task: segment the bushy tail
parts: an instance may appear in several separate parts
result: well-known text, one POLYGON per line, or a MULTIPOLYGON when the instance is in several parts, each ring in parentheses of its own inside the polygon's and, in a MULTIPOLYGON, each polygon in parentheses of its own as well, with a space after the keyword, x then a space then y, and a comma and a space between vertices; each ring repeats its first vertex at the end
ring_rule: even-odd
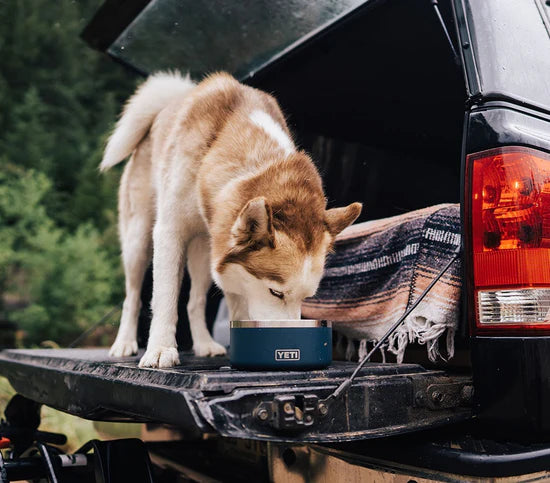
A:
POLYGON ((146 134, 158 113, 172 101, 188 93, 195 85, 188 76, 184 77, 178 72, 159 72, 149 77, 136 91, 126 104, 114 131, 108 141, 100 167, 100 171, 104 171, 119 163, 131 154, 146 134))

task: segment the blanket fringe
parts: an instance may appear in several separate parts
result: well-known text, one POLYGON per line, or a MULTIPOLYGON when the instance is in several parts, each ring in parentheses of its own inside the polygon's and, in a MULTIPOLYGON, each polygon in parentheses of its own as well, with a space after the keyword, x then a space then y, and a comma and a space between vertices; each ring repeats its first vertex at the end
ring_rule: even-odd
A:
POLYGON ((367 345, 367 341, 368 340, 364 339, 360 341, 359 347, 359 351, 358 356, 359 360, 361 360, 367 355, 368 351, 367 345))
MULTIPOLYGON (((395 355, 397 363, 402 363, 404 358, 406 348, 408 344, 416 342, 422 345, 426 345, 428 357, 431 362, 435 362, 438 358, 446 361, 454 356, 454 346, 455 326, 439 322, 432 321, 422 316, 413 316, 406 319, 404 323, 391 335, 387 343, 380 347, 381 356, 384 363, 386 362, 386 350, 395 355), (440 337, 446 330, 446 357, 441 354, 439 343, 440 337)), ((346 337, 342 334, 337 332, 337 347, 343 348, 346 343, 345 356, 346 360, 352 360, 357 353, 359 361, 366 356, 368 352, 368 345, 377 343, 378 339, 368 339, 366 338, 357 340, 352 337, 346 337), (356 342, 360 343, 356 353, 356 342)))
POLYGON ((354 357, 355 351, 355 342, 353 339, 349 338, 347 340, 347 345, 345 353, 345 356, 346 360, 350 360, 354 357))

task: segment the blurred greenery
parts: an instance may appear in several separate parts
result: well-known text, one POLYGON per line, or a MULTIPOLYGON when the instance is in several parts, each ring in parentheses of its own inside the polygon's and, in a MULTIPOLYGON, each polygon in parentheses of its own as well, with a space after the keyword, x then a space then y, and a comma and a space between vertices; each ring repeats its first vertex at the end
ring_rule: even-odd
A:
MULTIPOLYGON (((67 436, 67 443, 62 449, 67 452, 74 452, 85 443, 92 439, 105 439, 128 438, 132 437, 137 438, 141 436, 141 424, 129 423, 121 423, 101 422, 85 420, 62 412, 46 406, 41 407, 41 424, 39 430, 61 433, 67 436)), ((0 377, 0 407, 4 409, 15 392, 6 378, 0 377)))
POLYGON ((102 1, 98 0, 61 1, 37 0, 19 0, 11 2, 0 2, 0 188, 0 317, 17 323, 23 331, 22 345, 33 346, 47 340, 61 346, 66 345, 123 298, 123 286, 116 226, 116 194, 120 170, 115 169, 100 176, 97 169, 106 137, 116 118, 122 104, 135 87, 137 77, 106 57, 86 46, 78 36, 102 1))

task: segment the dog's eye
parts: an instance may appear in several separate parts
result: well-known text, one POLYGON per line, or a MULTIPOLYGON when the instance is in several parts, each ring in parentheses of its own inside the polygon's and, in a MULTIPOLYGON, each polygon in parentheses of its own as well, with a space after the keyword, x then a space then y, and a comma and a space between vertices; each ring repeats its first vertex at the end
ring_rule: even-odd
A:
POLYGON ((284 297, 284 293, 279 291, 274 290, 270 288, 269 290, 272 295, 280 299, 283 299, 284 297))

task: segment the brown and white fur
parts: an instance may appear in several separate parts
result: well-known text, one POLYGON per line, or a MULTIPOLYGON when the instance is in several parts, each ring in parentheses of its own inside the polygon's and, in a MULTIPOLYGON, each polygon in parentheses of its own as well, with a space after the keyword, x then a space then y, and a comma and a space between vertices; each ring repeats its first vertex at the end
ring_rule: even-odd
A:
POLYGON ((205 323, 206 295, 213 279, 224 292, 232 319, 299 319, 302 299, 314 294, 322 276, 325 258, 335 235, 355 220, 361 211, 361 205, 355 202, 347 207, 327 210, 320 176, 307 154, 296 149, 278 104, 272 96, 239 83, 227 73, 214 74, 197 85, 176 73, 160 73, 150 77, 129 100, 106 147, 100 170, 106 170, 132 154, 122 176, 119 195, 119 224, 126 292, 119 332, 110 352, 112 357, 126 356, 137 352, 136 334, 142 281, 147 267, 153 258, 152 321, 147 349, 140 362, 140 367, 169 367, 179 363, 176 341, 177 303, 185 263, 192 279, 188 310, 194 351, 199 357, 225 354, 225 349, 211 338, 205 323))

